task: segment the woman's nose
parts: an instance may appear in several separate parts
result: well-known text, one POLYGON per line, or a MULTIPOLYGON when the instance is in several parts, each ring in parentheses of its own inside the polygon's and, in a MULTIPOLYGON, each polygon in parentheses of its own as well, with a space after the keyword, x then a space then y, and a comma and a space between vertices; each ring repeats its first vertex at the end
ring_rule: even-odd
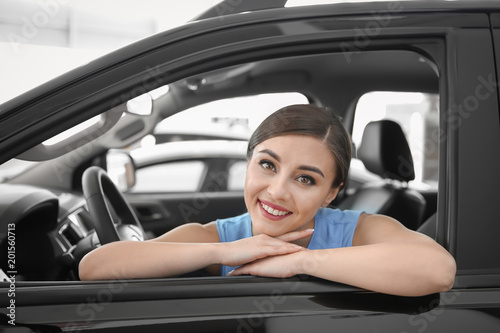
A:
POLYGON ((286 200, 290 199, 291 194, 288 187, 288 179, 285 177, 280 175, 276 175, 278 176, 273 177, 272 181, 269 184, 267 190, 271 197, 276 200, 286 201, 286 200))

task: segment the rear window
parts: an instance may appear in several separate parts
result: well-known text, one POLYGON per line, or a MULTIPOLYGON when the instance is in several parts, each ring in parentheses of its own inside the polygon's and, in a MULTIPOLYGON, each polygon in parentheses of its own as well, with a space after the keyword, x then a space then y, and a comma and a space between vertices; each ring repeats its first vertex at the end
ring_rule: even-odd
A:
MULTIPOLYGON (((355 119, 353 128, 352 139, 356 147, 359 147, 365 126, 371 121, 387 119, 397 122, 401 127, 409 144, 413 159, 415 171, 415 180, 411 182, 411 186, 417 186, 436 189, 438 184, 438 168, 439 118, 439 95, 435 94, 416 92, 378 92, 365 93, 359 100, 356 108, 355 119)), ((351 167, 361 169, 368 173, 361 161, 354 159, 351 167)))

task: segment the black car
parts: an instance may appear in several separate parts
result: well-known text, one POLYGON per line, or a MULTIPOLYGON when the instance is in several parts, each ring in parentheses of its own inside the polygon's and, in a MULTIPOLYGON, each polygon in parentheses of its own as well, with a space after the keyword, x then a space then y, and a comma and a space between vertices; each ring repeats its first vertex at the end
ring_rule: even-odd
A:
MULTIPOLYGON (((452 332, 498 332, 500 327, 500 225, 497 211, 500 185, 500 117, 497 69, 500 65, 500 2, 458 1, 353 3, 285 8, 286 1, 238 1, 226 0, 185 25, 148 38, 93 61, 0 105, 0 172, 14 165, 24 167, 4 174, 0 189, 0 276, 1 328, 8 332, 50 332, 69 331, 102 332, 278 332, 329 331, 452 332), (286 279, 254 277, 209 277, 198 274, 173 278, 82 282, 78 277, 78 260, 101 243, 123 239, 148 238, 190 221, 204 222, 241 214, 245 208, 242 189, 229 189, 230 172, 206 174, 211 183, 193 190, 169 190, 167 182, 164 192, 134 191, 134 162, 127 150, 152 133, 162 120, 208 102, 295 92, 309 103, 327 107, 341 116, 353 139, 358 154, 348 184, 331 206, 386 214, 397 218, 409 228, 431 236, 455 257, 458 272, 451 291, 414 298, 388 295, 302 275, 286 279), (94 181, 83 173, 92 167, 108 168, 110 152, 124 149, 123 172, 116 177, 124 193, 109 181, 102 188, 110 205, 108 229, 102 228, 84 199, 82 183, 94 181), (376 141, 380 148, 368 157, 362 152, 376 141), (153 91, 168 87, 168 92, 151 97, 153 91), (409 147, 411 155, 397 152, 402 145, 409 147), (83 123, 64 137, 57 135, 83 123), (388 121, 398 132, 384 130, 388 121), (131 101, 143 101, 139 109, 131 101)), ((228 159, 221 156, 220 163, 216 170, 229 170, 228 159)), ((259 111, 257 106, 248 111, 249 118, 259 111)))

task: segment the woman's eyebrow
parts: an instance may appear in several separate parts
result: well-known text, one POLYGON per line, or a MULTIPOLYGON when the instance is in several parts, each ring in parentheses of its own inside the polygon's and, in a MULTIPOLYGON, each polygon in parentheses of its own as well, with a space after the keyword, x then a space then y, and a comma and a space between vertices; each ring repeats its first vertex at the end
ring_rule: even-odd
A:
POLYGON ((269 155, 279 162, 281 162, 279 156, 273 151, 269 149, 264 149, 258 152, 261 153, 265 153, 269 155))
POLYGON ((325 178, 324 174, 322 172, 319 168, 313 166, 303 165, 298 167, 299 170, 302 170, 314 172, 320 175, 324 178, 325 178))
MULTIPOLYGON (((309 171, 314 172, 320 175, 324 178, 326 178, 325 177, 322 171, 318 168, 313 166, 306 165, 302 165, 297 168, 300 170, 309 171)), ((279 156, 273 151, 269 149, 264 149, 258 152, 259 153, 265 153, 269 155, 275 159, 276 161, 281 162, 279 156)))

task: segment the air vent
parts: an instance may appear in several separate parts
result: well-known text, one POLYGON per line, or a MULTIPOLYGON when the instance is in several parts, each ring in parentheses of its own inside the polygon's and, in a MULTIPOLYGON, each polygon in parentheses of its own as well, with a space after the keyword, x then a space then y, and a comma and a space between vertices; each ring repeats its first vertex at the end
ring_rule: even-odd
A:
POLYGON ((61 233, 67 240, 71 245, 76 245, 81 238, 82 238, 77 231, 72 223, 68 223, 65 228, 61 231, 61 233))

